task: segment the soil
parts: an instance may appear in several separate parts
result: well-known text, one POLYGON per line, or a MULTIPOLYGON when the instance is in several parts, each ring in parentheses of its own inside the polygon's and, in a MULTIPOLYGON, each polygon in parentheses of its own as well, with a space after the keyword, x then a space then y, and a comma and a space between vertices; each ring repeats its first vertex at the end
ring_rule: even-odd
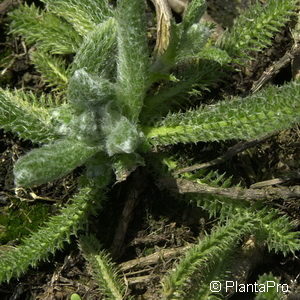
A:
MULTIPOLYGON (((101 241, 104 246, 110 249, 120 216, 133 190, 137 192, 137 197, 122 247, 115 256, 116 262, 120 264, 128 283, 128 292, 137 299, 159 299, 160 279, 171 269, 179 254, 171 256, 164 260, 158 260, 141 268, 134 265, 135 259, 151 255, 169 249, 184 253, 184 246, 195 241, 205 235, 215 222, 203 211, 190 206, 166 192, 159 190, 154 183, 155 173, 141 167, 137 176, 133 173, 126 181, 113 186, 108 196, 109 200, 98 214, 90 217, 89 228, 101 241), (128 270, 124 267, 129 261, 133 264, 128 270)), ((3 226, 9 226, 0 217, 0 250, 18 245, 22 237, 29 233, 41 224, 41 219, 34 220, 37 205, 44 207, 37 212, 45 214, 45 218, 58 210, 76 190, 75 182, 81 171, 77 170, 63 179, 32 189, 14 190, 12 169, 15 161, 24 153, 37 146, 14 135, 0 130, 0 216, 15 214, 23 220, 28 219, 18 233, 14 232, 6 233, 3 226), (14 238, 8 242, 9 236, 14 238)), ((38 268, 29 270, 25 275, 0 286, 0 299, 14 300, 37 299, 49 300, 70 299, 71 293, 78 293, 84 299, 103 299, 77 246, 76 238, 72 238, 72 242, 45 262, 40 263, 38 268)), ((269 179, 283 177, 287 174, 299 174, 300 162, 300 127, 295 127, 279 133, 266 141, 235 156, 217 167, 220 171, 232 176, 234 181, 248 187, 252 184, 269 179)), ((27 46, 21 40, 8 34, 8 27, 7 11, 23 1, 0 1, 0 87, 21 88, 38 92, 45 90, 45 86, 29 59, 27 46)), ((231 80, 220 84, 213 93, 206 96, 213 98, 223 96, 246 95, 254 83, 270 65, 281 58, 292 46, 290 31, 292 24, 288 24, 273 40, 272 46, 257 55, 251 64, 241 72, 233 72, 231 80)), ((298 257, 289 255, 285 257, 263 250, 263 259, 250 274, 248 282, 255 282, 260 274, 271 272, 290 286, 292 293, 289 299, 300 299, 299 273, 300 261, 298 257)), ((225 143, 199 143, 195 145, 176 146, 172 148, 187 165, 197 162, 209 161, 219 156, 237 141, 229 141, 225 143)), ((208 12, 223 29, 232 24, 233 17, 239 14, 252 1, 208 0, 208 12)), ((299 200, 283 201, 274 204, 294 220, 296 224, 300 224, 299 200)), ((280 84, 291 80, 292 74, 290 63, 271 79, 271 83, 280 84)), ((245 295, 237 294, 229 299, 254 299, 253 294, 245 295)), ((299 177, 295 176, 283 184, 294 185, 299 184, 299 177)))

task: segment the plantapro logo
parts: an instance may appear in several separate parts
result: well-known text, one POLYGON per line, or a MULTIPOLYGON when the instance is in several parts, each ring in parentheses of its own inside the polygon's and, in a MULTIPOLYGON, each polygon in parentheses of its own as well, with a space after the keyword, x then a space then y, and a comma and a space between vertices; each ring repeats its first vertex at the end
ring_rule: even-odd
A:
POLYGON ((233 291, 237 293, 264 293, 268 292, 273 289, 277 290, 276 291, 276 292, 287 293, 289 292, 289 286, 286 284, 280 284, 274 281, 267 281, 264 283, 243 284, 236 281, 224 281, 226 282, 222 283, 219 281, 212 281, 210 284, 210 291, 213 293, 219 293, 222 289, 226 293, 230 291, 233 291))

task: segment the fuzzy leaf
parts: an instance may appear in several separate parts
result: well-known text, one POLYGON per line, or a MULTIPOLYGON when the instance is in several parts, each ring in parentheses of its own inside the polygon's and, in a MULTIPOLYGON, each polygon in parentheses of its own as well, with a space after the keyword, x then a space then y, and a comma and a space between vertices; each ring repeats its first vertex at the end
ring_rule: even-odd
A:
POLYGON ((81 113, 73 118, 69 124, 66 124, 67 128, 67 135, 85 144, 89 147, 94 147, 101 146, 103 142, 103 136, 100 125, 99 117, 98 113, 91 110, 86 110, 81 113))
POLYGON ((143 136, 139 131, 136 125, 131 122, 124 116, 120 115, 120 113, 115 110, 114 111, 111 107, 109 103, 105 108, 102 113, 102 130, 105 135, 106 139, 106 151, 110 157, 115 154, 126 153, 133 153, 137 148, 140 144, 143 136))
POLYGON ((95 75, 91 75, 84 70, 86 69, 80 69, 75 72, 70 81, 68 88, 68 94, 70 102, 73 106, 73 107, 79 111, 90 110, 94 111, 100 106, 105 104, 114 98, 114 87, 112 83, 106 79, 95 75))
POLYGON ((144 0, 122 0, 118 2, 117 15, 118 49, 118 73, 117 77, 118 95, 118 100, 122 113, 130 120, 136 122, 143 104, 143 100, 145 93, 146 86, 148 78, 148 56, 147 35, 145 9, 145 5, 144 0))
POLYGON ((16 186, 21 186, 25 187, 42 184, 62 177, 81 165, 100 150, 96 147, 90 147, 76 140, 61 140, 56 142, 31 151, 19 159, 16 163, 14 169, 15 182, 16 186))
POLYGON ((78 139, 90 145, 102 144, 103 134, 101 131, 101 123, 111 122, 111 118, 106 118, 107 111, 106 113, 105 108, 109 102, 110 104, 115 97, 114 85, 109 81, 102 77, 88 74, 83 68, 75 72, 70 81, 68 92, 70 103, 75 110, 76 115, 70 123, 69 125, 70 131, 69 135, 72 135, 78 139))
POLYGON ((101 76, 106 76, 104 77, 110 78, 115 75, 116 65, 116 57, 115 59, 117 45, 116 40, 116 23, 114 18, 109 18, 104 22, 100 24, 92 31, 86 36, 77 52, 73 62, 71 65, 71 74, 73 74, 76 70, 84 68, 87 72, 101 76))

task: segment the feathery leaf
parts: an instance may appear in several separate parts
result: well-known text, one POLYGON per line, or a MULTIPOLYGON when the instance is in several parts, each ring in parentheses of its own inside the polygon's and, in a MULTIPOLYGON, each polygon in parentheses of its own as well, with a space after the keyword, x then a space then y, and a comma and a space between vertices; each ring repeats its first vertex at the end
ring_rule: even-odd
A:
POLYGON ((192 25, 198 23, 200 19, 206 10, 206 0, 192 0, 187 7, 187 8, 185 11, 182 22, 182 27, 183 25, 184 30, 190 29, 192 25))
POLYGON ((231 200, 230 198, 214 195, 209 195, 200 197, 196 194, 185 196, 188 201, 208 211, 211 217, 219 217, 221 223, 225 222, 226 220, 247 214, 251 215, 255 228, 253 232, 257 239, 258 243, 266 244, 270 252, 271 251, 280 252, 286 255, 289 253, 293 253, 300 249, 300 235, 299 231, 294 231, 295 227, 287 216, 281 215, 278 210, 268 207, 262 207, 261 204, 251 205, 244 201, 231 200))
POLYGON ((53 54, 66 54, 75 53, 78 49, 81 42, 81 38, 76 32, 70 24, 56 16, 48 12, 39 10, 34 4, 30 6, 26 5, 20 5, 19 8, 11 12, 10 16, 12 20, 11 25, 11 32, 23 36, 29 44, 35 44, 40 49, 44 51, 48 51, 53 54))
POLYGON ((294 253, 300 249, 300 231, 295 231, 295 226, 288 217, 284 215, 280 215, 277 210, 268 208, 264 208, 259 210, 255 213, 255 218, 257 221, 259 227, 257 231, 257 237, 268 246, 269 251, 281 252, 285 256, 289 253, 294 253))
POLYGON ((283 296, 284 296, 281 290, 281 286, 279 281, 278 278, 274 277, 272 273, 268 274, 264 274, 260 276, 257 282, 257 283, 259 287, 262 286, 258 289, 259 291, 256 296, 254 300, 280 300, 284 299, 283 296))
POLYGON ((108 17, 112 16, 112 10, 109 5, 107 0, 46 0, 42 0, 47 6, 48 10, 57 15, 65 19, 74 26, 77 32, 83 36, 95 28, 98 24, 102 22, 108 17))
POLYGON ((79 240, 79 245, 85 258, 89 264, 92 272, 93 277, 96 281, 101 291, 105 295, 105 299, 116 300, 120 300, 124 299, 125 290, 125 285, 119 274, 119 272, 116 267, 109 255, 105 250, 101 250, 101 247, 98 241, 92 234, 88 236, 81 236, 79 240))
POLYGON ((61 92, 65 92, 68 84, 69 73, 66 67, 66 63, 61 57, 50 55, 47 53, 42 51, 36 50, 31 55, 31 59, 35 66, 38 72, 41 73, 43 81, 49 86, 53 87, 53 91, 58 90, 61 92))
POLYGON ((260 51, 267 46, 271 45, 272 41, 271 37, 283 27, 283 25, 289 21, 291 16, 299 6, 298 0, 267 0, 264 6, 258 3, 258 2, 250 7, 247 11, 239 16, 235 21, 234 25, 229 31, 225 32, 219 43, 220 47, 228 52, 230 56, 236 58, 240 61, 240 59, 250 59, 249 51, 260 51))
POLYGON ((0 282, 9 281, 11 277, 18 277, 21 275, 31 266, 35 267, 39 261, 47 259, 49 255, 59 249, 62 249, 64 242, 70 242, 70 236, 75 233, 81 228, 87 220, 87 215, 93 202, 102 200, 102 194, 93 186, 86 186, 81 189, 78 194, 72 197, 72 203, 61 210, 60 214, 51 217, 49 221, 36 232, 24 239, 21 245, 9 251, 0 251, 0 282))
MULTIPOLYGON (((179 262, 174 271, 171 272, 163 281, 163 293, 166 299, 183 299, 184 291, 185 286, 189 280, 191 280, 194 273, 199 272, 204 268, 208 268, 209 264, 213 264, 222 260, 224 254, 227 255, 227 251, 231 249, 244 235, 250 233, 253 228, 253 222, 247 213, 242 217, 238 217, 228 222, 226 226, 218 227, 214 232, 207 236, 197 244, 187 251, 184 258, 179 262)), ((208 298, 202 298, 203 300, 208 298)))
POLYGON ((59 137, 59 136, 51 122, 51 115, 46 109, 36 104, 39 100, 35 99, 31 104, 27 99, 37 98, 32 94, 26 94, 20 91, 11 92, 0 88, 0 127, 7 131, 17 133, 19 137, 30 140, 34 142, 41 143, 50 142, 59 137))
POLYGON ((183 113, 172 114, 168 116, 155 127, 144 127, 145 136, 152 145, 163 145, 203 141, 217 141, 236 138, 241 139, 248 139, 260 137, 272 132, 288 128, 299 121, 300 111, 300 83, 293 82, 280 87, 270 86, 257 94, 251 95, 243 99, 238 97, 232 100, 222 101, 212 106, 206 106, 197 110, 193 110, 183 113))
POLYGON ((162 86, 157 94, 147 96, 144 102, 145 102, 140 119, 143 124, 150 124, 152 125, 163 117, 167 115, 167 113, 183 106, 187 106, 190 103, 187 98, 189 97, 188 92, 195 88, 200 92, 207 89, 220 80, 223 74, 220 67, 220 64, 214 61, 199 58, 191 61, 189 61, 194 63, 190 65, 179 66, 176 75, 177 81, 167 83, 163 86, 162 86))

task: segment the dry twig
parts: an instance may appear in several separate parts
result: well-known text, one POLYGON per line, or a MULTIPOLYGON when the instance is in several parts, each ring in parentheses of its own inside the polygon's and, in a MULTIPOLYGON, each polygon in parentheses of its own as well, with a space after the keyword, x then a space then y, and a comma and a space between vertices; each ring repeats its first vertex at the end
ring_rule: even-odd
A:
POLYGON ((237 154, 249 148, 256 146, 256 145, 265 141, 272 136, 274 135, 272 134, 259 139, 255 139, 248 141, 244 142, 240 142, 233 146, 228 149, 227 152, 219 157, 208 162, 203 163, 199 164, 195 164, 191 166, 179 169, 179 170, 173 172, 172 174, 174 175, 178 175, 186 172, 190 172, 201 169, 217 165, 222 163, 230 159, 237 154))
POLYGON ((125 204, 117 227, 115 233, 113 241, 111 246, 111 250, 112 256, 116 258, 121 256, 124 250, 123 246, 127 231, 129 225, 132 219, 134 214, 134 210, 139 202, 139 197, 142 192, 145 188, 144 179, 139 170, 135 173, 134 173, 132 178, 130 178, 132 184, 132 188, 127 192, 125 204))
POLYGON ((291 63, 292 75, 293 79, 299 79, 300 75, 300 32, 299 11, 298 13, 298 19, 297 23, 295 27, 292 31, 292 35, 294 42, 293 46, 292 46, 291 50, 287 51, 282 58, 275 62, 268 68, 263 73, 259 79, 253 83, 253 85, 251 89, 251 93, 255 93, 260 89, 273 77, 278 74, 280 70, 286 66, 291 63))
POLYGON ((128 261, 119 265, 119 268, 124 272, 137 267, 142 268, 146 266, 155 264, 162 260, 167 260, 175 257, 180 255, 190 248, 193 245, 191 244, 188 245, 183 247, 174 248, 170 249, 162 249, 157 252, 154 253, 144 257, 142 257, 128 261))
POLYGON ((269 80, 277 74, 278 74, 281 69, 285 67, 290 63, 295 60, 295 58, 299 57, 300 52, 300 48, 298 44, 290 50, 285 53, 283 57, 282 57, 277 61, 273 63, 270 67, 266 69, 258 80, 254 82, 252 87, 250 91, 252 93, 254 93, 261 89, 269 80))
POLYGON ((163 178, 159 180, 159 184, 161 188, 164 188, 173 192, 182 194, 187 193, 212 194, 223 196, 233 199, 240 200, 254 201, 252 200, 270 200, 281 199, 300 198, 300 186, 284 187, 270 187, 259 189, 246 189, 238 187, 227 188, 215 187, 210 186, 206 184, 202 184, 184 179, 163 178))

